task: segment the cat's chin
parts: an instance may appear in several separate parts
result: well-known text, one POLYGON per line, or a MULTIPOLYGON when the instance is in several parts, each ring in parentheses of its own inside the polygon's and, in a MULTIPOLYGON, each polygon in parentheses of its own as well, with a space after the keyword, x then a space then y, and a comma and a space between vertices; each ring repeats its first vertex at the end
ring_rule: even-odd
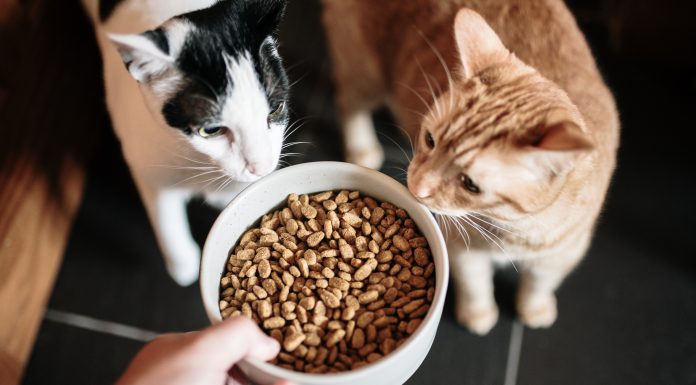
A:
POLYGON ((259 176, 251 174, 244 173, 242 174, 238 174, 232 175, 228 174, 230 178, 234 180, 235 181, 243 183, 252 183, 260 179, 266 175, 259 176))

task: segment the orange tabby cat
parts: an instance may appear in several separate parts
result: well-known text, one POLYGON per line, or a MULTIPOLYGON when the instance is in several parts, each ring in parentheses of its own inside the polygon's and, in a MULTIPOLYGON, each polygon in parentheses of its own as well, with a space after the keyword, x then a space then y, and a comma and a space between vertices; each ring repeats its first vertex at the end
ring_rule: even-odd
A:
POLYGON ((513 262, 522 276, 516 305, 522 321, 532 327, 549 327, 557 317, 555 290, 586 253, 614 169, 619 129, 617 113, 612 95, 603 82, 583 35, 562 0, 410 0, 406 1, 324 0, 324 23, 328 33, 348 161, 377 168, 384 157, 370 119, 370 111, 386 102, 416 145, 408 171, 408 187, 414 196, 436 213, 447 216, 458 231, 448 231, 448 245, 456 289, 457 319, 475 333, 486 334, 498 319, 498 310, 493 298, 493 266, 513 262))

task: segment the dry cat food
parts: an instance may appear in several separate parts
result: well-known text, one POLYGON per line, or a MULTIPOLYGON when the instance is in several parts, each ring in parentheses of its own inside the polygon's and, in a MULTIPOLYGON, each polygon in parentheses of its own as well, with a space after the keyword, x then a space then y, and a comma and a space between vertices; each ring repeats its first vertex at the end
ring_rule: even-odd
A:
POLYGON ((313 373, 338 372, 357 368, 376 361, 390 353, 414 333, 429 310, 435 291, 434 265, 426 238, 419 233, 414 222, 404 210, 386 202, 379 202, 356 191, 326 191, 309 196, 290 194, 284 207, 262 217, 259 227, 248 230, 234 248, 221 281, 221 299, 219 305, 223 318, 244 315, 253 319, 269 334, 281 343, 282 349, 273 363, 288 369, 313 373))

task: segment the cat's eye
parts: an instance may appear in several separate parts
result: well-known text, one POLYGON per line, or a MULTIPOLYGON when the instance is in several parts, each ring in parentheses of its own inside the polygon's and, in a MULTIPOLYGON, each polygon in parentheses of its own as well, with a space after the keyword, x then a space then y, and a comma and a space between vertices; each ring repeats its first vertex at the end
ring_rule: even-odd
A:
POLYGON ((470 192, 476 194, 480 193, 480 189, 469 176, 465 174, 461 174, 460 177, 460 182, 464 188, 465 188, 470 192))
POLYGON ((435 141, 433 137, 431 132, 428 131, 425 138, 427 146, 431 149, 434 148, 435 144, 435 141))
POLYGON ((227 128, 223 126, 203 126, 205 127, 200 127, 198 130, 198 134, 202 137, 207 139, 208 138, 215 137, 220 135, 224 133, 227 128))
POLYGON ((285 102, 280 102, 268 116, 268 117, 267 121, 270 129, 270 124, 273 122, 281 120, 283 116, 283 114, 285 110, 285 102))

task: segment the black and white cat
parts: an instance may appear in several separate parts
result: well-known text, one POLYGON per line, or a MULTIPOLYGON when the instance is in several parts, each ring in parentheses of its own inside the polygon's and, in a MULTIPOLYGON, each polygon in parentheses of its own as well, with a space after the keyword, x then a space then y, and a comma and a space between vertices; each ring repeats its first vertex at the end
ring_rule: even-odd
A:
POLYGON ((114 128, 152 224, 169 273, 181 286, 195 282, 198 274, 200 251, 190 232, 185 205, 193 195, 202 194, 210 204, 224 206, 247 184, 271 172, 277 167, 288 120, 288 82, 273 36, 285 8, 284 0, 82 0, 93 21, 103 60, 107 104, 114 128))

